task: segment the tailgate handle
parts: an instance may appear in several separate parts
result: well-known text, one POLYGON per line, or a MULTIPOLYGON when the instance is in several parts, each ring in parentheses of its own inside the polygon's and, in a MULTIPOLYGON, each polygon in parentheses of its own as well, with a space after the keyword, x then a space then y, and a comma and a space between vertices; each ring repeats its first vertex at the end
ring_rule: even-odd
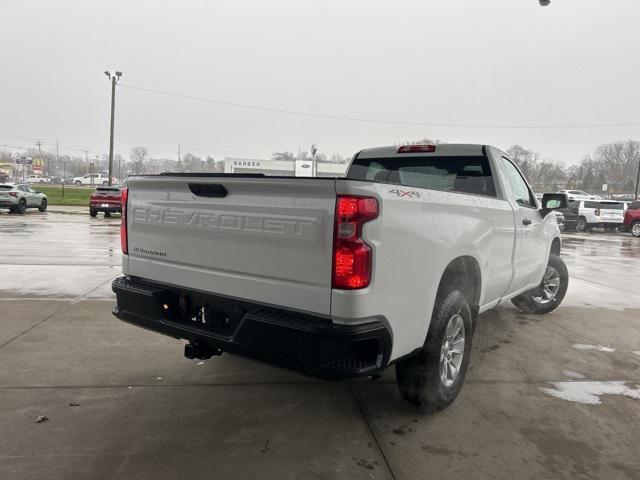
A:
POLYGON ((222 198, 226 197, 228 192, 224 186, 219 184, 200 184, 190 183, 189 186, 190 191, 195 195, 205 197, 222 198))

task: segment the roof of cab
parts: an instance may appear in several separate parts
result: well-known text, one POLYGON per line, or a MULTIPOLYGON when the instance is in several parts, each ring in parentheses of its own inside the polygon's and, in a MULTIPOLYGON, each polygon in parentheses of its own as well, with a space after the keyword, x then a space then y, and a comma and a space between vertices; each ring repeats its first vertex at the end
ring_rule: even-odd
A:
POLYGON ((388 146, 364 149, 358 154, 358 158, 386 158, 396 156, 402 157, 403 156, 474 156, 483 155, 483 145, 477 144, 436 144, 434 152, 427 152, 397 153, 399 146, 388 146))

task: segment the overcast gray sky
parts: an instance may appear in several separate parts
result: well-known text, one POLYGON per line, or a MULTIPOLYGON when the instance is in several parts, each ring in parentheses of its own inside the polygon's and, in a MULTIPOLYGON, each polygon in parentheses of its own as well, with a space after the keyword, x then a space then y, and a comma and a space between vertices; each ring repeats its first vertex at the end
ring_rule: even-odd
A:
POLYGON ((321 153, 350 155, 362 148, 427 137, 453 142, 489 143, 502 148, 518 143, 564 163, 575 163, 602 142, 640 137, 640 61, 640 0, 552 0, 550 7, 540 7, 537 0, 419 0, 403 1, 357 0, 197 1, 159 0, 148 1, 0 0, 0 96, 0 144, 31 145, 36 138, 100 152, 108 151, 110 87, 104 69, 122 69, 125 84, 195 96, 281 109, 384 120, 443 124, 540 125, 639 123, 628 127, 575 129, 539 129, 457 128, 341 121, 265 112, 175 98, 122 87, 117 90, 116 151, 126 156, 133 145, 147 146, 152 156, 175 156, 180 141, 183 151, 203 155, 268 158, 273 151, 307 149, 316 142, 321 153))

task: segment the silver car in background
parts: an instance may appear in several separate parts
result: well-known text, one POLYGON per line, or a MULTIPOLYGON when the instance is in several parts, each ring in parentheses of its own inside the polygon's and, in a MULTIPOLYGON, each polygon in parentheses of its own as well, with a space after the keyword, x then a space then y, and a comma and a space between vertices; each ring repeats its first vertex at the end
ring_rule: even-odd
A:
POLYGON ((38 208, 39 211, 43 212, 47 210, 47 199, 46 195, 25 184, 2 184, 0 187, 0 208, 8 208, 11 213, 24 214, 27 208, 38 208))

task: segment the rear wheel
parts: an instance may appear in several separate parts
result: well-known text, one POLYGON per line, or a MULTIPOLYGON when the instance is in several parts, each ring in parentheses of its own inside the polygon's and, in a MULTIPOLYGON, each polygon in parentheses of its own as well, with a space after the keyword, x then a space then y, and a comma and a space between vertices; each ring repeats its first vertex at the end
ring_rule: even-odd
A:
POLYGON ((635 222, 632 226, 631 228, 631 232, 634 237, 640 237, 640 222, 635 222))
POLYGON ((396 376, 399 389, 405 400, 428 411, 442 410, 453 402, 461 390, 469 361, 473 329, 472 314, 468 302, 460 291, 454 290, 439 296, 440 300, 434 311, 425 344, 418 355, 396 363, 396 376))
POLYGON ((578 231, 583 232, 587 231, 590 228, 586 218, 581 216, 578 220, 576 228, 578 231))
POLYGON ((111 215, 111 213, 107 211, 105 213, 105 217, 110 217, 111 215))
POLYGON ((549 261, 542 281, 539 286, 516 297, 511 300, 515 307, 526 313, 543 314, 551 312, 560 305, 566 293, 568 285, 568 271, 564 262, 558 255, 550 254, 549 261))
POLYGON ((23 198, 22 200, 20 200, 18 204, 15 208, 15 213, 22 214, 24 214, 26 210, 26 202, 23 198))
POLYGON ((77 186, 83 185, 81 184, 83 183, 79 180, 77 180, 73 183, 77 186))
POLYGON ((45 212, 47 209, 47 199, 42 199, 40 206, 38 208, 40 212, 45 212))
POLYGON ((90 209, 90 216, 92 217, 96 217, 97 215, 97 211, 93 209, 90 209))

